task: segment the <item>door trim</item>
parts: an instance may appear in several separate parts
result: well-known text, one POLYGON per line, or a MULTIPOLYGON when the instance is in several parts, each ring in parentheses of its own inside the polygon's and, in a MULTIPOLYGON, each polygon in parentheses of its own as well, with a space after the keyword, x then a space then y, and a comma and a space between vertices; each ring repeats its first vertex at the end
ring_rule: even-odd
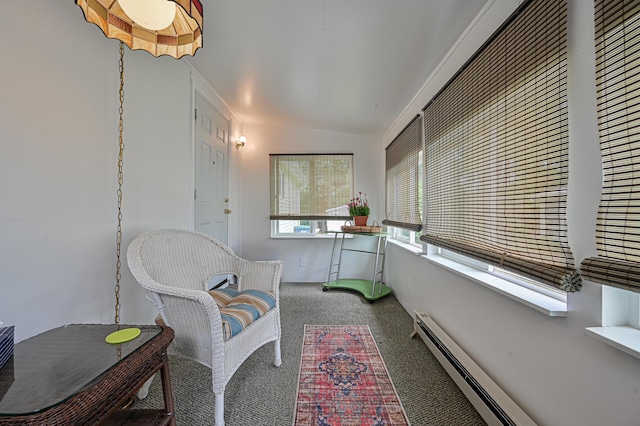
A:
MULTIPOLYGON (((196 226, 196 202, 195 198, 196 184, 196 157, 197 147, 196 132, 197 118, 195 114, 196 108, 196 97, 199 96, 217 113, 227 122, 225 162, 226 162, 225 173, 225 185, 224 192, 228 199, 229 193, 230 163, 230 154, 232 121, 230 117, 218 108, 215 105, 208 96, 196 87, 192 75, 192 89, 191 126, 192 130, 191 147, 192 152, 191 171, 191 217, 192 229, 195 230, 196 226)), ((229 244, 230 230, 230 221, 227 215, 226 238, 226 244, 229 244)))

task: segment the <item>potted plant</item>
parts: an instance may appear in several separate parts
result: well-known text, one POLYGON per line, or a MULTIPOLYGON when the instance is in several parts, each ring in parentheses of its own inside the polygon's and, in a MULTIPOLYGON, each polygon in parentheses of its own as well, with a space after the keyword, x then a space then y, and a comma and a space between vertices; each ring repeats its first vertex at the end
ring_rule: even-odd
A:
POLYGON ((366 226, 368 218, 370 211, 366 197, 366 193, 359 192, 357 198, 352 198, 348 204, 349 209, 349 213, 353 219, 355 226, 366 226))

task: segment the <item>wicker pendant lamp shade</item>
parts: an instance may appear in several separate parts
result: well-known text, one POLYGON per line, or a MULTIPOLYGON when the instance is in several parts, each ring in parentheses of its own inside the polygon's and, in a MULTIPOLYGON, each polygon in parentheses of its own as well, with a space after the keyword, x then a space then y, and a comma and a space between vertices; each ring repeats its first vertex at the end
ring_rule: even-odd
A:
POLYGON ((168 55, 177 59, 185 55, 194 55, 197 49, 202 46, 203 9, 200 0, 146 0, 146 3, 156 3, 164 9, 169 6, 172 14, 175 7, 175 16, 168 26, 160 29, 155 29, 146 22, 136 22, 125 11, 132 0, 76 0, 76 4, 82 9, 86 20, 97 25, 107 37, 120 40, 133 50, 144 50, 155 56, 168 55))

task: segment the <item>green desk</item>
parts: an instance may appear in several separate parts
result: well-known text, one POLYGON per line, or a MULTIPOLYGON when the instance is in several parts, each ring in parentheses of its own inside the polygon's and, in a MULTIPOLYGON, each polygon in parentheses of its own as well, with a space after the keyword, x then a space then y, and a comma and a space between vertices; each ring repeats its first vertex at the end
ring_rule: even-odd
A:
POLYGON ((384 260, 386 252, 387 238, 388 234, 383 232, 377 233, 367 233, 342 231, 335 233, 330 261, 329 271, 328 275, 327 282, 323 284, 323 292, 332 289, 346 289, 355 291, 361 293, 365 299, 372 303, 377 300, 388 295, 393 291, 383 283, 384 260), (371 279, 349 278, 345 278, 341 277, 341 266, 344 253, 361 253, 375 256, 374 268, 371 279), (345 246, 345 236, 347 235, 370 237, 376 239, 376 251, 356 249, 345 246))

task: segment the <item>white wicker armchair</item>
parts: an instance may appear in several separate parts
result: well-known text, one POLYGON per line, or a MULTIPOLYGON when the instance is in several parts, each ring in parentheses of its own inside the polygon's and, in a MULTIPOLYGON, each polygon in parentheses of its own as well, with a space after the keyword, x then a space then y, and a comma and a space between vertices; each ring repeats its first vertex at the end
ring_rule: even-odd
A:
POLYGON ((224 425, 224 393, 226 385, 240 365, 258 348, 269 342, 275 341, 275 366, 281 366, 280 343, 281 331, 279 305, 279 286, 283 265, 281 261, 249 261, 236 256, 230 248, 209 236, 194 231, 177 229, 164 229, 150 232, 137 237, 128 247, 127 256, 129 268, 139 284, 147 290, 148 297, 158 309, 165 323, 175 330, 175 338, 169 349, 170 354, 190 358, 212 369, 212 385, 215 396, 215 425, 224 425), (214 299, 207 291, 210 278, 222 274, 236 275, 239 290, 255 289, 272 292, 275 296, 275 306, 231 338, 224 341, 220 311, 214 299))

